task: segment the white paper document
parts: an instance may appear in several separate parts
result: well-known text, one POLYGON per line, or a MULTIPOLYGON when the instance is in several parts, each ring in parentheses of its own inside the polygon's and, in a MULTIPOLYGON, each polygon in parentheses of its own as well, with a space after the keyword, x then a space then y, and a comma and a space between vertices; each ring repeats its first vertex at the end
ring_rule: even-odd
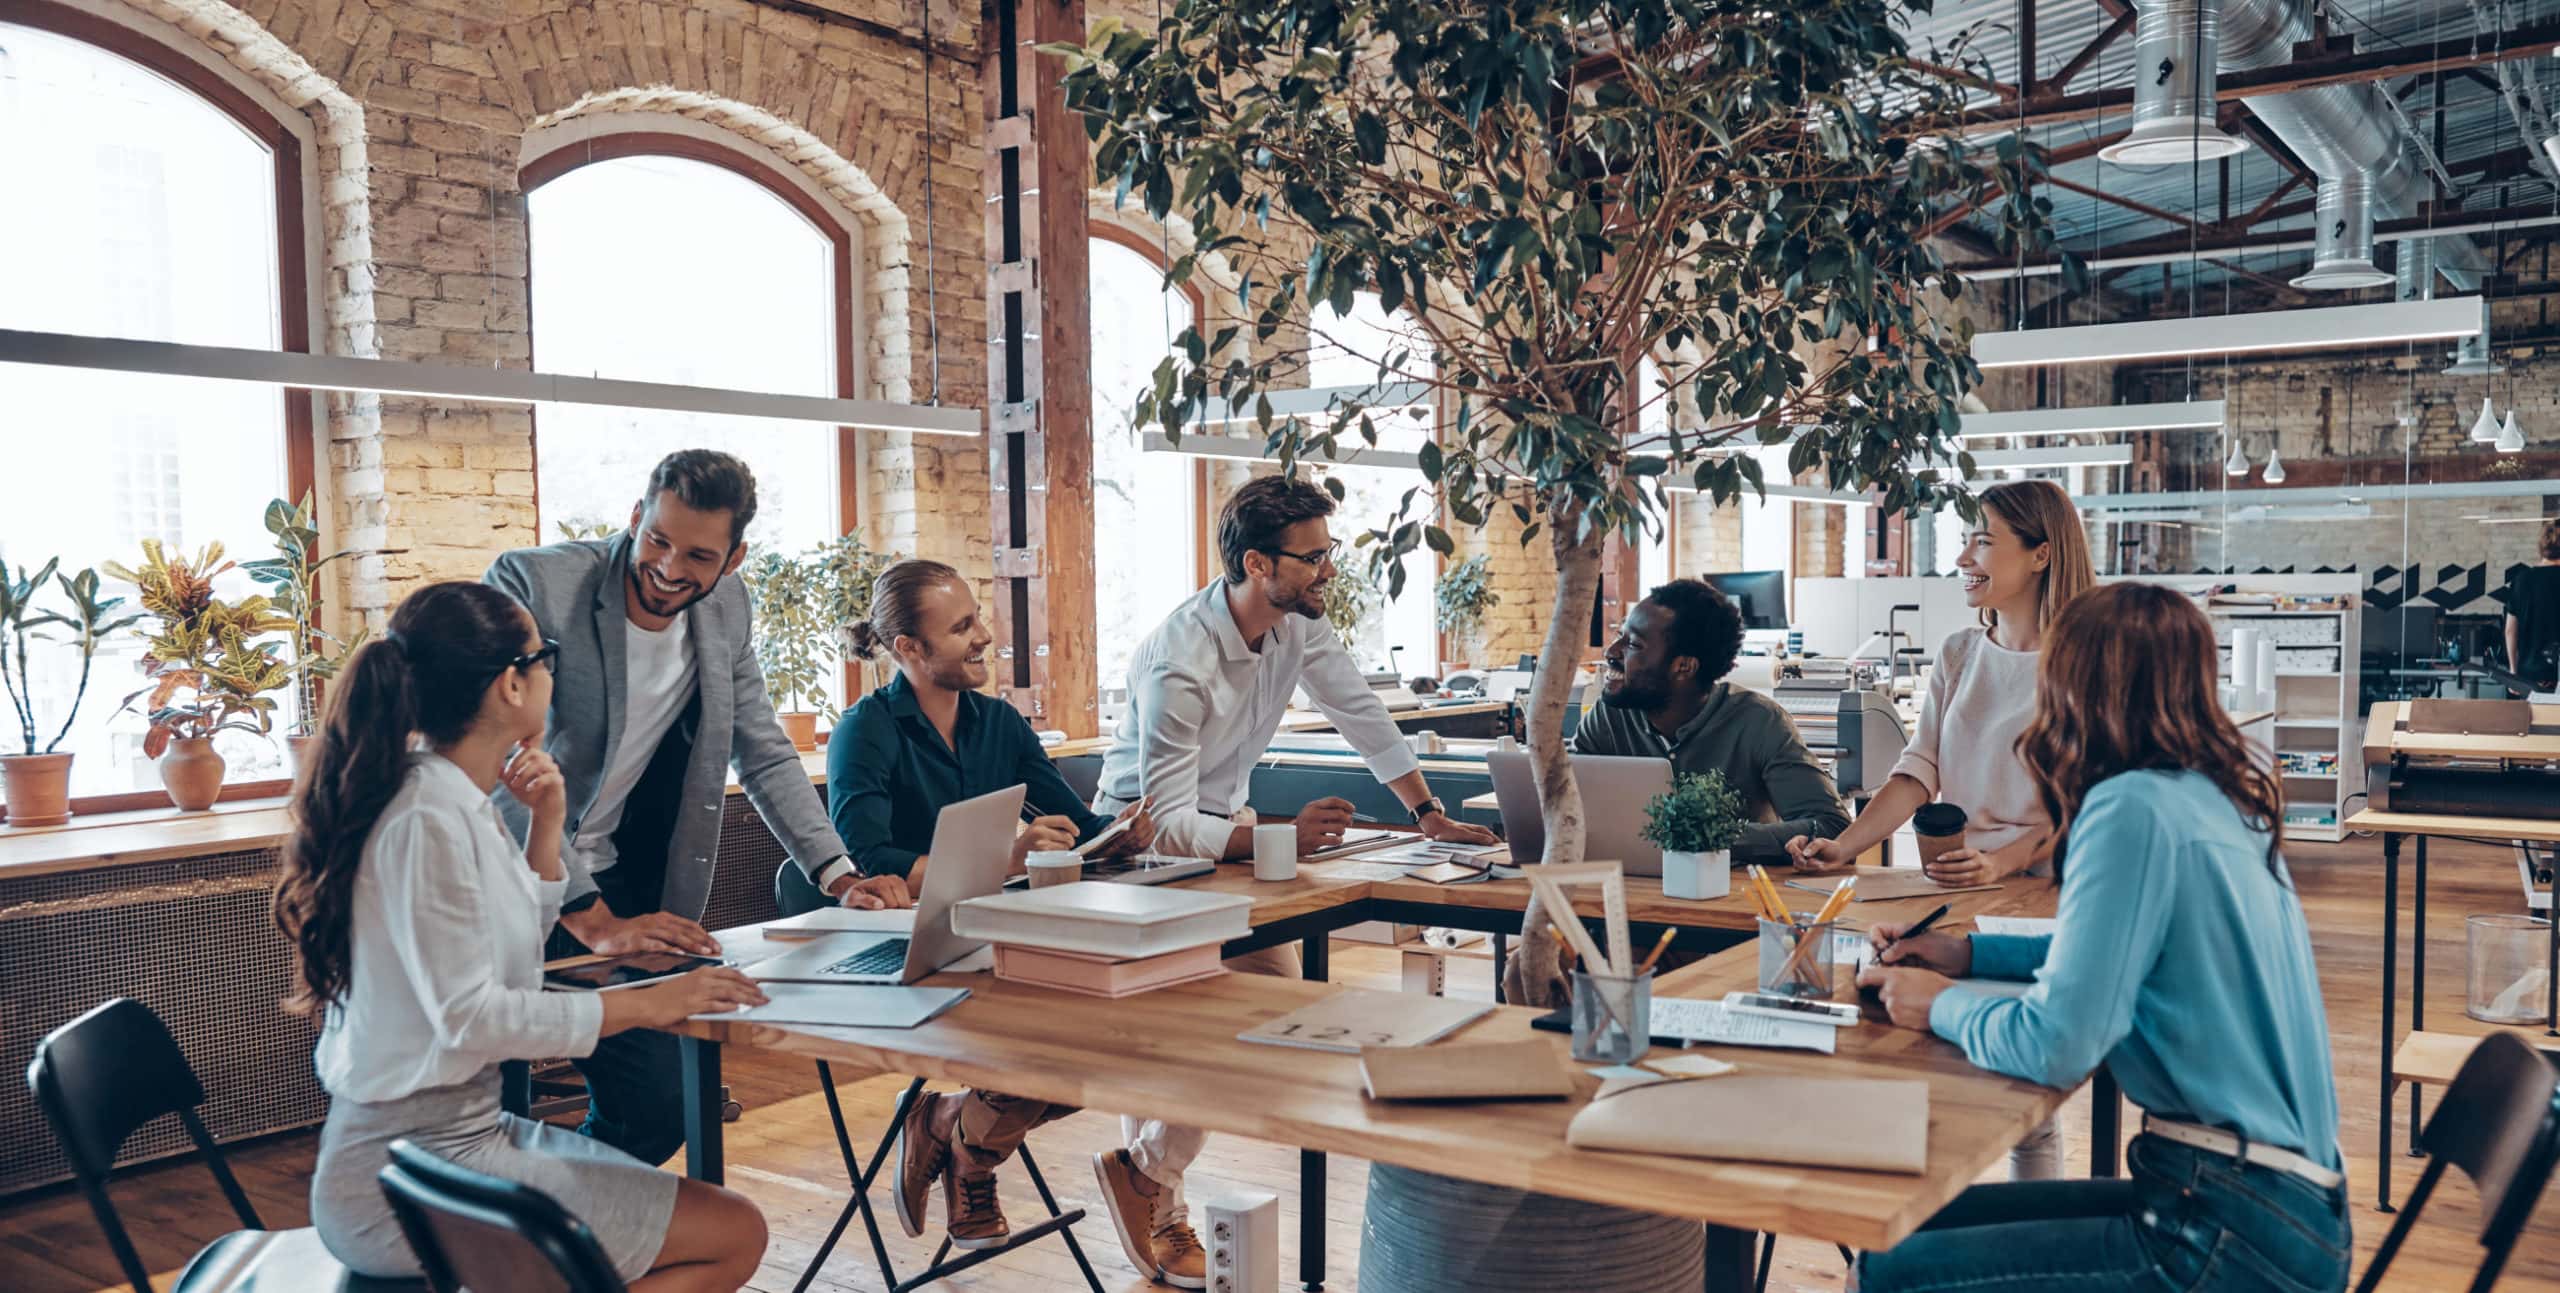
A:
POLYGON ((1713 1044, 1805 1049, 1827 1054, 1835 1053, 1837 1029, 1832 1026, 1729 1011, 1721 1002, 1698 999, 1656 998, 1651 1002, 1650 1033, 1655 1037, 1713 1044))
POLYGON ((1384 882, 1406 879, 1410 873, 1409 868, 1402 865, 1362 860, 1352 862, 1323 864, 1322 876, 1327 879, 1384 882))
POLYGON ((2011 936, 2049 936, 2055 933, 2059 922, 2054 918, 1979 916, 1974 922, 1976 932, 1990 935, 2011 936))

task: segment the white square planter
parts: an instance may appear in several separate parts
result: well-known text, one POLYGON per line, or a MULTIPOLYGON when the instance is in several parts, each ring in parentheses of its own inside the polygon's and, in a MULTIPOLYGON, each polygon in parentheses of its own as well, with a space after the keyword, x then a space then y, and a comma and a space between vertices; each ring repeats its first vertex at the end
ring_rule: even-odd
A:
POLYGON ((1731 885, 1729 849, 1705 853, 1681 852, 1667 850, 1662 853, 1662 886, 1665 897, 1687 900, 1708 900, 1728 896, 1731 885))

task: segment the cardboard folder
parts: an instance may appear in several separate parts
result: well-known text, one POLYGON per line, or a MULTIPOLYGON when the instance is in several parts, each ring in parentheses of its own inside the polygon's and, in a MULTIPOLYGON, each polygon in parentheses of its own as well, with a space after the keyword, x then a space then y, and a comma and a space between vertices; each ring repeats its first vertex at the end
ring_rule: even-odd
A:
POLYGON ((1574 1091, 1572 1071, 1558 1059, 1556 1046, 1544 1041, 1417 1047, 1367 1047, 1360 1052, 1367 1093, 1374 1100, 1562 1099, 1574 1091))
POLYGON ((1698 1079, 1612 1085, 1571 1120, 1567 1138, 1572 1147, 1918 1174, 1926 1169, 1929 1089, 1922 1081, 1827 1079, 1741 1073, 1698 1079))

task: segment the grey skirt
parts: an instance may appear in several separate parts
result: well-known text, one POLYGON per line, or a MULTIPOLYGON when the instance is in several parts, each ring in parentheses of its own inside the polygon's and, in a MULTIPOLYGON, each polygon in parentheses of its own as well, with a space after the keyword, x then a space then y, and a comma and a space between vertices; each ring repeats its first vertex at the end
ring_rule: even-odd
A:
POLYGON ((426 1090, 380 1104, 334 1099, 323 1131, 312 1183, 311 1217, 328 1251, 348 1267, 367 1276, 415 1278, 421 1270, 376 1181, 392 1141, 403 1138, 465 1168, 539 1188, 589 1227, 616 1270, 628 1282, 650 1270, 666 1238, 678 1190, 678 1177, 573 1131, 502 1112, 500 1070, 493 1065, 463 1084, 426 1090))

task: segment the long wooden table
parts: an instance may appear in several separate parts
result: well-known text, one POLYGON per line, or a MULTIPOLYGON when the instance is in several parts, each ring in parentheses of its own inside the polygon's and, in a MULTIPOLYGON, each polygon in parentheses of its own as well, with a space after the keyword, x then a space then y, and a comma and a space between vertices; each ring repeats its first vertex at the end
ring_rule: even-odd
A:
MULTIPOLYGON (((1309 982, 1233 974, 1110 1002, 1001 981, 988 974, 939 975, 928 982, 972 989, 970 1001, 915 1030, 845 1029, 702 1021, 682 1027, 689 1174, 716 1182, 723 1172, 718 1096, 721 1047, 745 1046, 1010 1092, 1110 1113, 1141 1113, 1302 1148, 1315 1172, 1302 1182, 1302 1282, 1311 1291, 1323 1282, 1321 1154, 1331 1150, 1477 1181, 1695 1219, 1705 1225, 1710 1289, 1749 1289, 1754 1232, 1787 1233, 1880 1250, 1909 1234, 2070 1096, 1974 1068, 1952 1047, 1923 1032, 1890 1027, 1871 1006, 1869 1023, 1842 1031, 1838 1055, 1745 1048, 1701 1048, 1758 1072, 1925 1079, 1931 1088, 1928 1171, 1912 1176, 1571 1149, 1564 1128, 1598 1085, 1586 1077, 1568 1102, 1406 1106, 1367 1101, 1354 1056, 1238 1043, 1237 1033, 1326 995, 1324 943, 1332 928, 1429 909, 1432 923, 1484 927, 1495 912, 1515 923, 1527 889, 1520 880, 1456 886, 1343 878, 1356 861, 1303 868, 1298 880, 1263 885, 1232 865, 1193 885, 1254 896, 1253 933, 1229 952, 1303 939, 1309 982)), ((1712 931, 1734 946, 1663 978, 1661 995, 1715 997, 1756 979, 1750 908, 1738 898, 1694 903, 1662 898, 1657 881, 1629 880, 1631 916, 1637 923, 1712 931)), ((2000 890, 1948 896, 1952 928, 1985 914, 2050 914, 2053 889, 2020 879, 2000 890)), ((1568 1037, 1531 1030, 1532 1009, 1500 1007, 1456 1036, 1470 1042, 1540 1039, 1565 1054, 1568 1037)), ((1930 899, 1859 905, 1859 920, 1917 919, 1930 899)), ((756 926, 721 934, 731 956, 754 957, 770 950, 756 926)))

